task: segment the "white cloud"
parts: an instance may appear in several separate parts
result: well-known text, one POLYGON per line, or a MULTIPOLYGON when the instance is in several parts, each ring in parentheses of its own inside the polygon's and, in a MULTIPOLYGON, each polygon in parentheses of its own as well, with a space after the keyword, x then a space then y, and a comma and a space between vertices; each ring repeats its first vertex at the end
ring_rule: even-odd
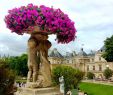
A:
POLYGON ((27 5, 28 3, 32 3, 37 5, 41 5, 42 4, 50 7, 52 6, 55 8, 59 8, 69 15, 70 18, 75 21, 75 26, 77 29, 78 30, 77 37, 76 41, 66 45, 57 44, 54 39, 55 39, 55 36, 52 36, 48 39, 52 42, 53 46, 52 48, 57 47, 59 51, 65 53, 63 52, 75 50, 80 50, 77 48, 83 47, 80 45, 84 44, 84 47, 86 51, 92 50, 96 50, 100 48, 103 44, 103 42, 106 38, 107 37, 111 37, 109 36, 113 35, 113 11, 112 13, 113 7, 113 0, 70 0, 72 1, 66 0, 68 1, 64 0, 29 0, 2 0, 0 3, 0 33, 1 31, 0 38, 0 54, 6 53, 5 54, 17 55, 22 53, 26 51, 27 45, 27 40, 29 37, 28 35, 20 36, 14 33, 10 33, 10 30, 6 28, 6 26, 4 22, 4 18, 7 13, 8 10, 14 8, 14 7, 18 7, 23 5, 27 5))

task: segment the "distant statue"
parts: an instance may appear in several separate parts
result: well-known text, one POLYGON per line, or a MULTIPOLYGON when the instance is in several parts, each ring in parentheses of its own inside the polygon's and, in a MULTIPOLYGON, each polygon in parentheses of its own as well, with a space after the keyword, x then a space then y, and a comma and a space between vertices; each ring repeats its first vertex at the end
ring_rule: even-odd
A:
POLYGON ((64 93, 64 77, 62 75, 60 78, 59 76, 60 88, 60 92, 63 93, 64 93))

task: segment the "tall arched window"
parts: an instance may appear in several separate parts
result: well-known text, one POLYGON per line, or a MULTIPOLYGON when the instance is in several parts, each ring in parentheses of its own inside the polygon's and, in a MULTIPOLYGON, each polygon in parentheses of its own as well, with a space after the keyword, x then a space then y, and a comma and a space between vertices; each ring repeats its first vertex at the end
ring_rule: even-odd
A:
POLYGON ((93 66, 93 70, 95 70, 95 66, 93 66))
POLYGON ((102 71, 102 67, 103 66, 99 65, 99 71, 102 71))
POLYGON ((87 65, 87 71, 89 71, 89 65, 87 65))

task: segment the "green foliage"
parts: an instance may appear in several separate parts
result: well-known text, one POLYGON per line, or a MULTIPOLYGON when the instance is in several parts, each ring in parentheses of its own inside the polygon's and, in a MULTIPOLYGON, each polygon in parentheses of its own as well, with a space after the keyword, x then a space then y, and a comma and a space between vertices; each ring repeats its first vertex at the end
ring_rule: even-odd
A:
POLYGON ((80 84, 80 82, 83 78, 84 73, 79 70, 73 68, 68 66, 58 66, 52 70, 52 75, 54 83, 56 83, 58 86, 59 82, 59 77, 63 76, 64 77, 64 81, 65 85, 64 83, 65 91, 66 92, 71 89, 76 88, 77 88, 78 84, 79 82, 80 84))
POLYGON ((113 62, 113 34, 111 37, 106 39, 104 42, 105 48, 105 53, 101 56, 103 57, 109 62, 113 62))
POLYGON ((103 73, 106 79, 110 79, 108 78, 112 77, 113 71, 111 69, 107 68, 106 68, 103 73))
POLYGON ((5 61, 1 59, 0 60, 0 95, 12 95, 13 94, 12 90, 13 92, 14 85, 13 87, 14 83, 15 75, 12 70, 9 69, 9 66, 6 61, 5 61))
POLYGON ((96 76, 91 72, 87 72, 87 77, 88 79, 92 79, 96 76))
POLYGON ((15 71, 16 73, 16 75, 23 76, 27 76, 28 69, 27 65, 27 61, 28 57, 27 59, 27 54, 22 54, 21 56, 11 57, 7 59, 7 61, 9 64, 11 69, 15 71))

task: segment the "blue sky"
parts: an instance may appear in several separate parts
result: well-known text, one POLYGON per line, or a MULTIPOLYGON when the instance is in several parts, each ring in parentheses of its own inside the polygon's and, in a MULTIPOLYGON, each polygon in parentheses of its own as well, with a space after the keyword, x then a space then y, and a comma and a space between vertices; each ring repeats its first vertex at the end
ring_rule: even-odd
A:
POLYGON ((95 51, 102 47, 106 38, 107 37, 111 37, 109 36, 113 35, 113 0, 0 0, 0 42, 0 54, 20 55, 21 54, 27 50, 27 40, 29 39, 29 35, 26 34, 22 36, 20 36, 14 33, 11 33, 9 29, 7 29, 5 23, 4 24, 4 19, 5 15, 7 15, 8 10, 13 8, 15 7, 19 7, 23 5, 28 5, 26 4, 32 3, 38 5, 42 5, 42 4, 50 7, 52 6, 55 8, 59 8, 64 12, 69 15, 70 18, 75 22, 75 26, 77 30, 77 38, 75 41, 68 44, 67 45, 57 44, 58 43, 54 41, 55 37, 54 35, 51 35, 49 39, 52 43, 53 45, 51 49, 54 48, 58 48, 58 49, 61 53, 65 53, 66 51, 70 52, 74 50, 77 52, 79 51, 81 47, 84 47, 84 50, 87 52, 91 51, 89 50, 93 50, 95 51), (84 46, 81 45, 84 44, 84 46))

